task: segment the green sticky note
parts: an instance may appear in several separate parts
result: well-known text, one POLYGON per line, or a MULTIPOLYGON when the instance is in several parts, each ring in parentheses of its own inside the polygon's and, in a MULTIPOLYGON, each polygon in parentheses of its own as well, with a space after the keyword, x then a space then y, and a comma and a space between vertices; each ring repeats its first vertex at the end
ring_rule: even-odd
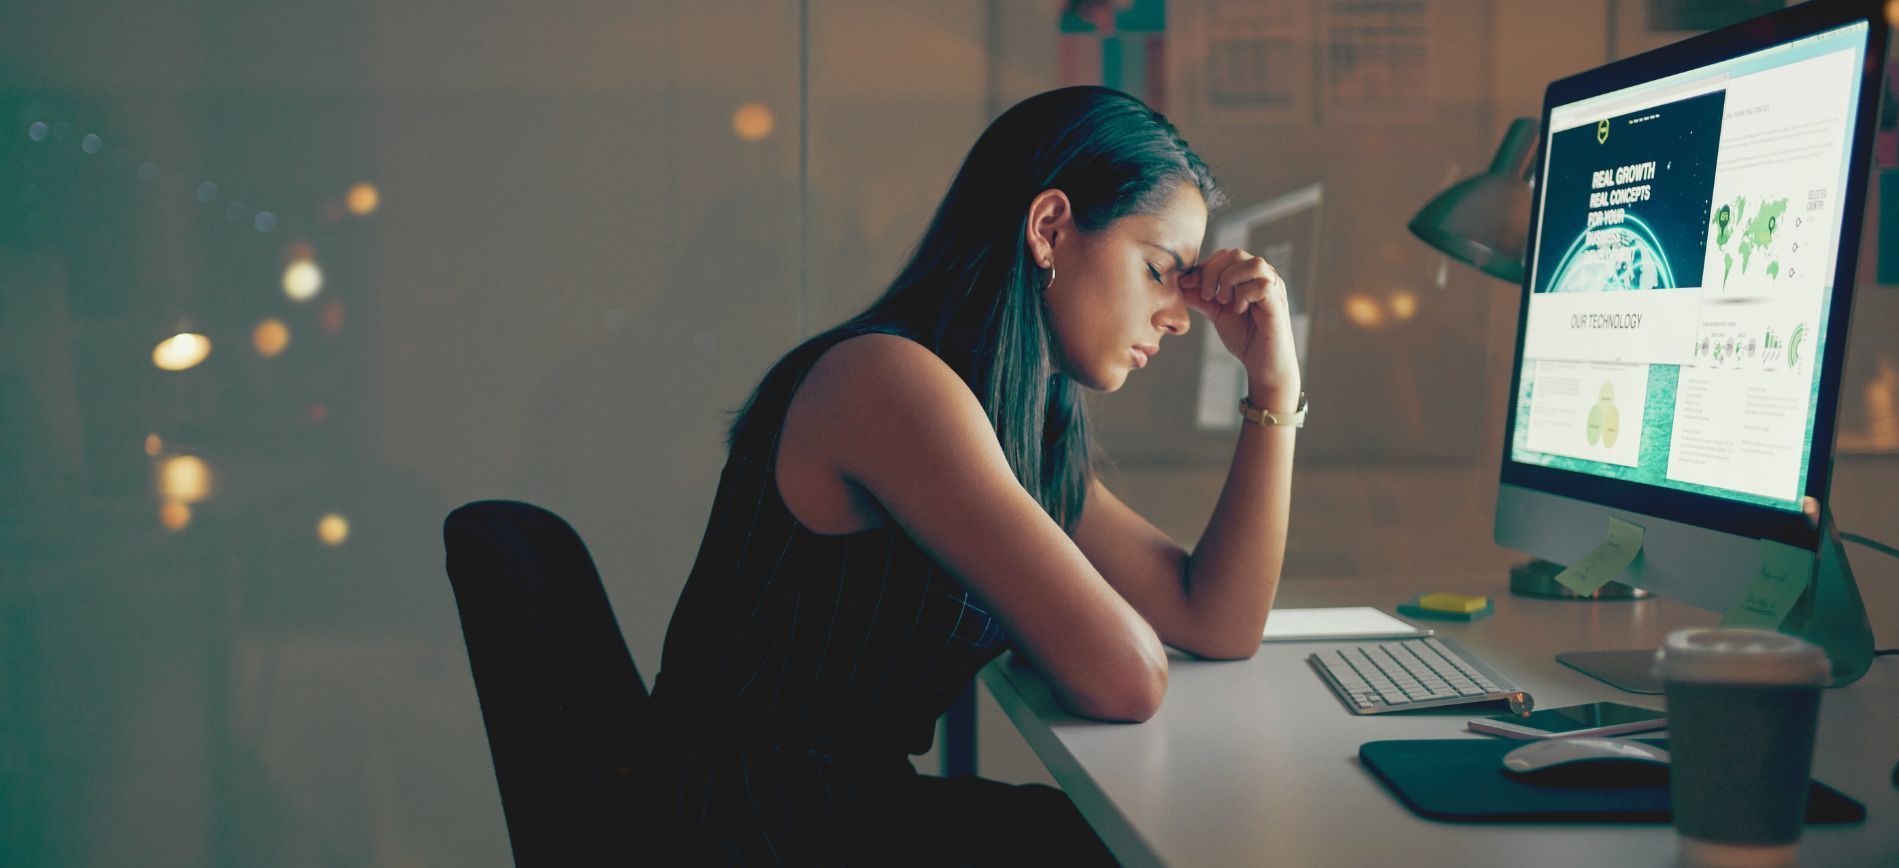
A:
POLYGON ((1556 580, 1576 593, 1585 596, 1593 594, 1604 585, 1621 575, 1640 553, 1645 533, 1642 527, 1611 516, 1608 520, 1608 539, 1594 550, 1556 576, 1556 580))
POLYGON ((1741 627, 1774 630, 1780 626, 1795 603, 1810 585, 1813 571, 1814 553, 1801 548, 1762 538, 1760 544, 1762 557, 1758 573, 1735 605, 1725 614, 1720 623, 1721 627, 1741 627))

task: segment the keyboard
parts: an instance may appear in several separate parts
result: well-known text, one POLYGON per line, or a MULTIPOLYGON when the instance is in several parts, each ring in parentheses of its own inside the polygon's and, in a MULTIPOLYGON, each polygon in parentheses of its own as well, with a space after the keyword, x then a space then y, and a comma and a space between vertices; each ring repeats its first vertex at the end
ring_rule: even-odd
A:
POLYGON ((1513 713, 1526 714, 1535 706, 1530 696, 1505 677, 1449 639, 1434 637, 1353 645, 1311 654, 1308 661, 1352 713, 1361 715, 1503 700, 1513 713))

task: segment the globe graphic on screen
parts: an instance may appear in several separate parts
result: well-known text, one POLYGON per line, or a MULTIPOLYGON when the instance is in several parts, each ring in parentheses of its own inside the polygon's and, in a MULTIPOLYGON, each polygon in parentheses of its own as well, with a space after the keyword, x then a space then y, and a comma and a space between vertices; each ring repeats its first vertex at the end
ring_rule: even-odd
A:
POLYGON ((1580 235, 1561 258, 1545 291, 1552 292, 1604 292, 1676 288, 1676 283, 1664 252, 1647 226, 1635 217, 1629 216, 1624 224, 1591 230, 1580 235))

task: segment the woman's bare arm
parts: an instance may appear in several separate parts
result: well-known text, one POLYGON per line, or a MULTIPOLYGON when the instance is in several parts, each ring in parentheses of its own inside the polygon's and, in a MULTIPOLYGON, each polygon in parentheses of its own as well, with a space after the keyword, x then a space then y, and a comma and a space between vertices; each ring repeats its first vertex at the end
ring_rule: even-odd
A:
POLYGON ((831 464, 846 483, 862 487, 939 564, 963 581, 1012 636, 1016 649, 1044 674, 1063 703, 1078 714, 1103 720, 1143 721, 1158 708, 1167 680, 1166 654, 1157 634, 1015 479, 980 403, 956 373, 926 348, 902 337, 872 334, 849 339, 823 354, 795 395, 785 427, 824 434, 801 442, 831 464))
MULTIPOLYGON (((1256 653, 1277 589, 1287 541, 1295 428, 1244 424, 1224 487, 1209 523, 1192 555, 1096 483, 1075 535, 1077 542, 1108 581, 1150 621, 1168 644, 1205 657, 1242 658, 1256 653)), ((1264 259, 1238 249, 1222 249, 1178 280, 1186 304, 1206 317, 1219 339, 1248 370, 1249 402, 1268 411, 1289 413, 1297 409, 1301 391, 1284 282, 1264 259)))
POLYGON ((1096 481, 1075 535, 1076 542, 1110 584, 1154 626, 1163 642, 1199 656, 1226 659, 1246 658, 1256 652, 1277 588, 1284 556, 1290 504, 1294 429, 1245 425, 1222 493, 1204 534, 1192 555, 1096 481))

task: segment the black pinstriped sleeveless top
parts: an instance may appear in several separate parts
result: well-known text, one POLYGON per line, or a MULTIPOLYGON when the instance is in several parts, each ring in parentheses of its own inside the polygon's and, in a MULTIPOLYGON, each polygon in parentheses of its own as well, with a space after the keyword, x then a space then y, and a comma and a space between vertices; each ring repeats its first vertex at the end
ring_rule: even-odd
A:
POLYGON ((742 849, 785 856, 771 838, 848 822, 854 803, 877 795, 872 769, 909 771, 906 754, 929 750, 936 721, 984 665, 1004 651, 1006 639, 998 622, 896 524, 848 535, 823 535, 800 524, 781 499, 775 473, 777 445, 790 400, 809 369, 836 340, 800 346, 766 374, 742 430, 736 431, 696 561, 670 623, 653 697, 659 716, 669 722, 673 811, 681 824, 709 826, 717 838, 745 837, 748 826, 765 838, 742 849))

